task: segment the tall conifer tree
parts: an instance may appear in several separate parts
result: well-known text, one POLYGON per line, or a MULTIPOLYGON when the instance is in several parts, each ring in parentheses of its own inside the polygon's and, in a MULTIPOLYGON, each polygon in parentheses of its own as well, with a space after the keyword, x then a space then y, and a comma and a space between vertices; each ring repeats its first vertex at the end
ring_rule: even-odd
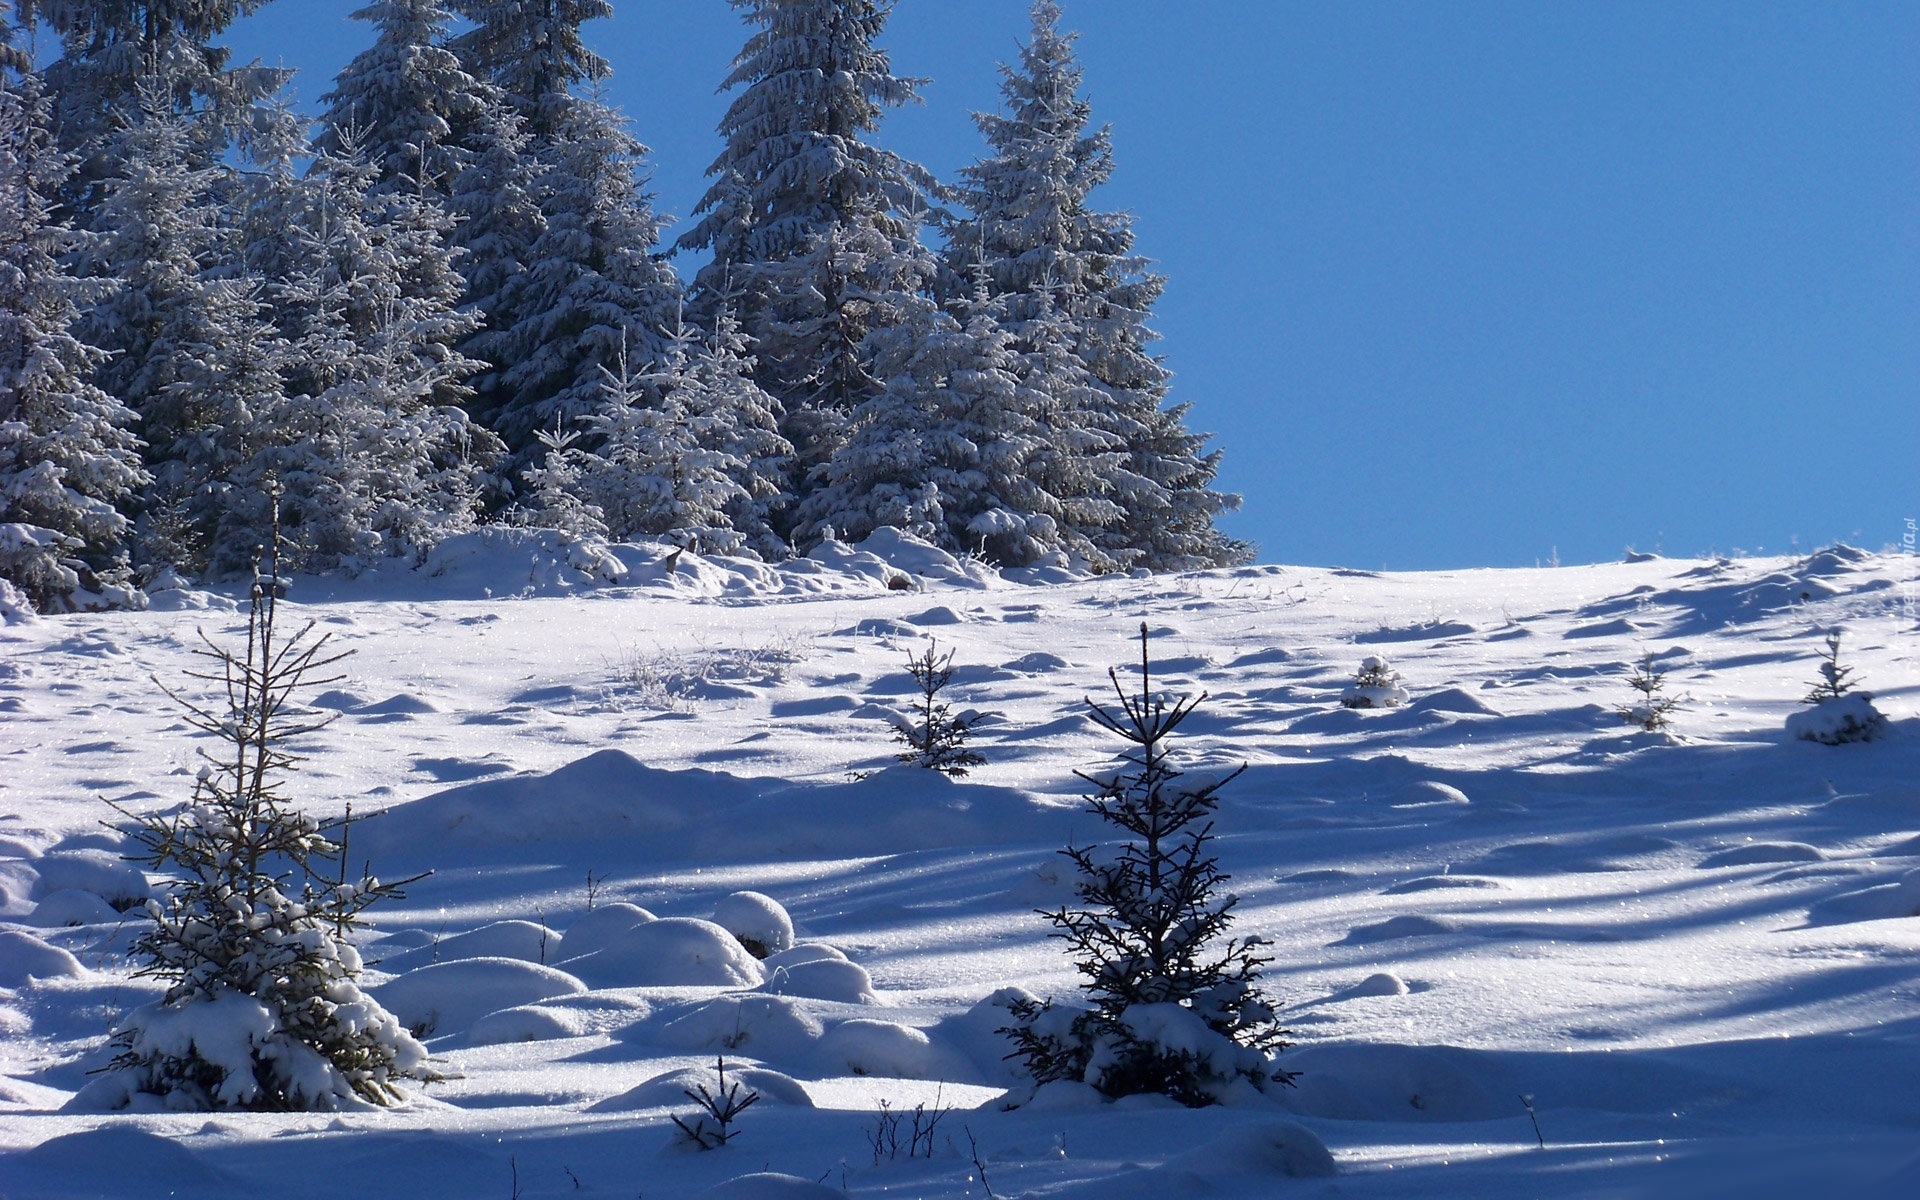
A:
POLYGON ((498 90, 524 127, 537 171, 536 195, 543 229, 506 285, 489 330, 472 344, 474 353, 494 365, 475 380, 478 412, 503 435, 518 462, 535 463, 546 453, 541 434, 570 427, 599 405, 603 372, 616 368, 623 353, 642 363, 661 357, 681 302, 680 283, 670 268, 653 254, 661 225, 642 183, 647 148, 632 136, 622 115, 602 101, 598 92, 612 69, 581 40, 580 25, 613 13, 606 0, 460 0, 459 9, 474 25, 452 43, 469 70, 498 90))
POLYGON ((1158 336, 1147 324, 1166 283, 1135 251, 1131 215, 1093 209, 1089 197, 1114 171, 1109 131, 1091 126, 1091 108, 1081 94, 1082 74, 1055 0, 1037 0, 1032 9, 1033 30, 1018 67, 1003 67, 1003 112, 975 115, 991 154, 964 170, 959 194, 970 216, 951 226, 946 288, 961 296, 978 270, 1007 307, 1008 321, 1030 346, 1027 325, 1043 316, 1066 325, 1075 352, 1108 398, 1092 416, 1100 438, 1120 437, 1125 450, 1099 490, 1118 507, 1117 520, 1094 531, 1095 540, 1113 561, 1161 570, 1190 569, 1244 561, 1252 550, 1213 529, 1213 517, 1238 505, 1238 498, 1211 490, 1220 455, 1185 427, 1186 405, 1166 407, 1170 374, 1149 349, 1158 336))
POLYGON ((106 354, 73 334, 88 289, 61 262, 79 236, 51 216, 51 201, 73 168, 73 158, 55 148, 50 128, 50 106, 27 53, 15 45, 8 7, 0 3, 0 525, 24 525, 51 532, 61 544, 29 547, 22 536, 11 553, 0 545, 0 571, 42 609, 62 607, 83 587, 96 592, 125 579, 131 526, 124 513, 146 482, 132 411, 91 381, 106 354))
MULTIPOLYGON (((894 75, 887 55, 876 43, 892 7, 891 0, 730 0, 754 30, 724 84, 737 93, 719 128, 727 145, 708 171, 713 184, 697 208, 704 218, 681 240, 682 247, 711 249, 714 260, 696 277, 696 309, 710 312, 724 296, 737 297, 743 326, 755 346, 760 380, 785 405, 784 433, 797 449, 796 489, 804 493, 843 444, 853 412, 885 390, 871 368, 867 335, 912 315, 912 296, 930 282, 933 264, 917 238, 934 185, 924 170, 871 143, 885 109, 917 100, 919 81, 894 75)), ((803 541, 819 531, 797 529, 803 541)))
POLYGON ((45 70, 59 146, 81 155, 79 167, 62 192, 82 228, 93 228, 93 215, 117 166, 107 147, 119 128, 155 103, 153 81, 165 80, 164 107, 188 120, 190 163, 197 167, 211 166, 236 147, 244 151, 287 140, 295 125, 274 101, 292 72, 259 64, 232 65, 230 50, 213 42, 234 20, 259 8, 267 0, 20 0, 22 18, 45 26, 58 36, 63 54, 45 70))

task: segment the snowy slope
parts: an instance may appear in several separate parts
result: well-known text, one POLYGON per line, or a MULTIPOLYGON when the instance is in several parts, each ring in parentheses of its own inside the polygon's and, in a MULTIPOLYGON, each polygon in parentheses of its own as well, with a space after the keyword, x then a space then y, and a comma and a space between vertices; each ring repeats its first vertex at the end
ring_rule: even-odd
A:
MULTIPOLYGON (((175 804, 190 790, 193 744, 148 675, 177 680, 200 629, 229 640, 244 621, 221 596, 177 592, 153 613, 58 617, 0 631, 0 1197, 331 1195, 486 1196, 684 1196, 766 1169, 856 1196, 981 1197, 970 1135, 997 1196, 1819 1196, 1920 1194, 1920 932, 1920 647, 1915 560, 1835 549, 1812 557, 1395 575, 1271 566, 1152 579, 1005 578, 893 539, 776 569, 621 546, 624 581, 600 585, 550 547, 476 535, 438 553, 433 574, 299 582, 288 607, 354 651, 294 790, 320 812, 391 810, 354 828, 354 849, 387 875, 436 870, 377 919, 368 980, 401 1018, 425 1025, 446 1080, 400 1111, 333 1115, 109 1115, 66 1111, 116 1016, 154 991, 128 975, 124 905, 147 883, 118 860, 102 797, 137 809, 175 804), (1211 692, 1183 743, 1194 765, 1250 764, 1224 795, 1218 826, 1244 929, 1270 939, 1301 1086, 1278 1107, 1188 1111, 1141 1103, 1000 1110, 999 987, 1064 995, 1077 980, 1036 910, 1070 899, 1058 847, 1094 837, 1072 769, 1104 766, 1117 747, 1083 716, 1144 620, 1170 687, 1211 692), (977 741, 990 763, 960 783, 891 764, 888 718, 907 703, 906 659, 930 634, 957 651, 957 703, 993 713, 977 741), (1785 735, 1833 625, 1891 731, 1868 745, 1824 746, 1785 735), (716 1054, 764 1073, 735 1144, 708 1154, 674 1148, 669 1115, 716 1054), (709 920, 742 889, 774 897, 791 915, 799 950, 761 964, 709 920), (1683 701, 1672 737, 1624 726, 1629 666, 1650 651, 1683 701), (873 1159, 880 1102, 943 1109, 931 1158, 873 1159), (1403 675, 1407 705, 1359 712, 1338 703, 1362 657, 1379 654, 1403 675), (1315 1137, 1333 1151, 1335 1176, 1316 1176, 1315 1137)), ((763 1179, 718 1195, 810 1195, 763 1179)))

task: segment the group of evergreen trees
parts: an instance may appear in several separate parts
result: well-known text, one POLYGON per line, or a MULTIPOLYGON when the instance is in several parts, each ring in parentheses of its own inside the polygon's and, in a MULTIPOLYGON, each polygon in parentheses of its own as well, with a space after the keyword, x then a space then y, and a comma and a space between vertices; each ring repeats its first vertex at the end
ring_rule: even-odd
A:
POLYGON ((1054 0, 1035 0, 1031 43, 1004 73, 1004 111, 977 116, 989 150, 953 188, 872 142, 885 110, 914 99, 918 81, 896 77, 878 43, 892 0, 730 0, 753 31, 725 84, 734 94, 708 190, 680 247, 712 257, 685 286, 660 251, 661 222, 640 182, 645 149, 598 93, 611 68, 581 41, 582 23, 611 15, 608 0, 372 0, 356 12, 374 41, 339 74, 312 129, 284 101, 288 71, 232 64, 214 39, 257 0, 0 0, 0 574, 46 607, 168 567, 218 575, 243 571, 280 503, 290 566, 355 569, 491 518, 771 558, 892 525, 1007 566, 1069 561, 1095 569, 1190 569, 1244 560, 1249 550, 1212 527, 1235 498, 1210 490, 1219 457, 1167 402, 1168 373, 1151 353, 1150 315, 1164 283, 1135 252, 1130 217, 1088 206, 1113 169, 1110 142, 1081 97, 1081 74, 1054 0), (61 56, 37 74, 16 21, 57 35, 61 56))

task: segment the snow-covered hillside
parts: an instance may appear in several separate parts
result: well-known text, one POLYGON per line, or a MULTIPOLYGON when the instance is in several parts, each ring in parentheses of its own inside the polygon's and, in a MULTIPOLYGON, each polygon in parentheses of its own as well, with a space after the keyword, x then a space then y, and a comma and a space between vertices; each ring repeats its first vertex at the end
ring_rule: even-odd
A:
POLYGON ((121 860, 106 799, 140 811, 177 804, 191 791, 195 744, 150 675, 179 683, 199 630, 230 641, 245 617, 219 594, 160 591, 154 612, 66 616, 0 627, 0 1197, 694 1197, 729 1197, 1831 1196, 1920 1194, 1920 687, 1916 560, 1836 549, 1809 557, 1410 574, 1267 567, 1145 578, 998 575, 893 538, 862 552, 835 544, 780 568, 616 546, 626 573, 493 532, 447 542, 427 573, 298 580, 287 608, 353 651, 293 789, 315 813, 389 811, 354 827, 352 849, 384 876, 436 872, 376 914, 366 983, 398 1017, 425 1030, 443 1080, 399 1110, 309 1115, 103 1114, 70 1108, 118 1015, 155 994, 124 958, 133 920, 114 911, 149 886, 121 860), (1067 996, 1079 981, 1037 910, 1072 900, 1061 846, 1098 837, 1072 770, 1105 767, 1120 747, 1084 715, 1145 621, 1169 689, 1212 694, 1182 732, 1193 766, 1249 765, 1223 794, 1217 827, 1243 931, 1268 939, 1300 1084, 1279 1103, 1198 1110, 1058 1095, 1008 1112, 998 989, 1067 996), (988 712, 975 743, 989 761, 962 782, 894 763, 889 721, 910 699, 905 660, 932 636, 957 653, 956 704, 988 712), (1786 734, 1832 627, 1890 729, 1868 744, 1825 746, 1786 734), (671 1119, 719 1055, 762 1095, 727 1148, 704 1153, 677 1146, 671 1119), (1681 701, 1671 735, 1626 726, 1631 666, 1649 654, 1681 701), (1365 711, 1339 702, 1366 657, 1389 658, 1408 701, 1365 711), (739 891, 777 900, 799 947, 763 963, 705 921, 780 943, 779 914, 739 891), (943 1115, 917 1156, 904 1147, 915 1105, 943 1115), (874 1145, 883 1106, 907 1115, 892 1155, 874 1145))

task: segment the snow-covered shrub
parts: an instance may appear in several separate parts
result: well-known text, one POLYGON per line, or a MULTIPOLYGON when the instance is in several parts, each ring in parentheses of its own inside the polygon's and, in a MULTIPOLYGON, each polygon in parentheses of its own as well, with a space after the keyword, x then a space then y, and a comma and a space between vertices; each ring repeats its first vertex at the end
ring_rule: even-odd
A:
POLYGON ((957 714, 938 696, 954 678, 953 653, 938 654, 936 641, 931 640, 921 654, 909 656, 908 669, 921 693, 912 720, 895 725, 894 738, 908 747, 898 755, 900 761, 940 772, 954 778, 964 777, 971 767, 985 764, 985 758, 965 745, 980 714, 970 710, 957 714))
POLYGON ((732 934, 755 958, 764 960, 773 955, 790 949, 794 941, 794 932, 790 914, 776 901, 760 892, 742 891, 725 896, 716 906, 712 920, 732 934))
POLYGON ((1649 732, 1664 730, 1671 725, 1671 714, 1679 707, 1680 699, 1664 694, 1666 672, 1658 666, 1652 653, 1648 652, 1639 659, 1627 683, 1638 696, 1632 702, 1614 710, 1623 721, 1649 732))
POLYGON ((27 624, 38 620, 34 607, 26 595, 5 578, 0 578, 0 626, 11 624, 27 624))
POLYGON ((1363 660, 1354 680, 1341 695, 1341 702, 1344 707, 1363 709, 1396 707, 1407 702, 1408 693, 1400 684, 1400 675, 1392 669, 1384 657, 1370 656, 1363 660))
POLYGON ((1802 702, 1810 708, 1790 715, 1785 727, 1790 737, 1833 745, 1871 741, 1886 733, 1888 719, 1873 706, 1871 693, 1857 690, 1852 680, 1853 668, 1839 662, 1842 631, 1837 628, 1829 632, 1819 671, 1820 680, 1802 702))
POLYGON ((1141 691, 1130 696, 1109 671, 1121 704, 1118 712, 1090 703, 1096 721, 1131 744, 1122 769, 1081 776, 1098 789, 1089 802, 1094 813, 1130 838, 1115 849, 1070 848, 1064 851, 1077 868, 1079 905, 1046 912, 1086 979, 1084 1007, 1016 998, 1009 1003, 1015 1022, 1006 1030, 1036 1085, 1063 1080, 1083 1081, 1109 1097, 1158 1092, 1193 1107, 1221 1102, 1240 1090, 1290 1083, 1293 1074, 1277 1066, 1273 1056, 1288 1045, 1271 1006, 1257 989, 1261 938, 1227 937, 1237 897, 1215 895, 1228 878, 1208 851, 1218 791, 1234 777, 1188 776, 1171 766, 1165 742, 1205 696, 1171 699, 1153 693, 1145 624, 1141 626, 1141 691))
POLYGON ((313 677, 343 657, 307 629, 283 641, 275 626, 277 579, 262 579, 256 565, 246 647, 241 653, 206 644, 212 671, 190 677, 224 685, 225 703, 205 707, 168 690, 192 725, 221 743, 201 769, 190 803, 168 814, 135 818, 131 832, 149 868, 177 873, 164 898, 146 902, 151 924, 137 940, 138 973, 170 984, 162 1000, 128 1013, 111 1037, 117 1052, 106 1075, 83 1092, 83 1101, 106 1107, 293 1110, 389 1105, 405 1099, 401 1080, 427 1077, 424 1048, 357 985, 362 961, 345 936, 371 904, 399 894, 398 885, 345 875, 345 822, 323 823, 296 810, 282 791, 282 776, 298 761, 287 742, 326 723, 295 703, 296 692, 337 681, 313 677))

